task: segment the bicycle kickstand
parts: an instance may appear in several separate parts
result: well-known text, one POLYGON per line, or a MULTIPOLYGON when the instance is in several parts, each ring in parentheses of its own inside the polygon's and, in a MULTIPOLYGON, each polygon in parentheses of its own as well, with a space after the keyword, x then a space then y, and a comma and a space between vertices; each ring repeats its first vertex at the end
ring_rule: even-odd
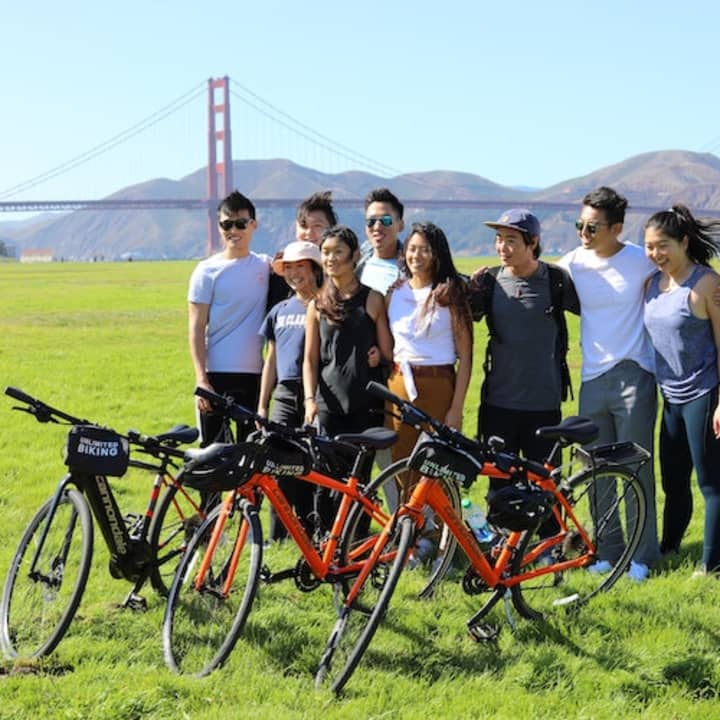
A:
POLYGON ((144 578, 143 580, 135 584, 126 597, 121 606, 122 608, 131 610, 134 612, 143 612, 147 611, 147 602, 145 598, 138 594, 138 592, 144 583, 144 578))

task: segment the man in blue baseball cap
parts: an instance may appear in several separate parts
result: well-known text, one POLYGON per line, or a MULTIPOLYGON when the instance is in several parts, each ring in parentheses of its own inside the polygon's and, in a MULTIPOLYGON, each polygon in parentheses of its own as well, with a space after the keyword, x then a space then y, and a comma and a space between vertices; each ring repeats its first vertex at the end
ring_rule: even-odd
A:
POLYGON ((502 213, 497 221, 484 223, 495 231, 495 245, 501 264, 474 276, 470 285, 473 316, 476 320, 485 317, 489 332, 478 420, 478 436, 486 439, 492 435, 503 437, 507 448, 535 460, 544 460, 552 449, 553 442, 534 436, 538 427, 557 424, 561 418, 561 403, 571 389, 566 361, 568 339, 564 310, 579 314, 579 303, 575 289, 567 271, 540 260, 540 221, 526 208, 514 208, 502 213))

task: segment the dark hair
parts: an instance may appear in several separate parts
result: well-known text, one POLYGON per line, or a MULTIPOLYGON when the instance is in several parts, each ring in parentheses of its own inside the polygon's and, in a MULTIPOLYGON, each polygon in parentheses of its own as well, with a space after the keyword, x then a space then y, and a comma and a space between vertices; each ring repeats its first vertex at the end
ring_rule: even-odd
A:
POLYGON ((710 258, 720 255, 720 220, 709 220, 705 222, 696 219, 685 205, 675 204, 671 209, 657 212, 649 218, 644 227, 646 229, 653 228, 663 234, 680 242, 687 236, 688 242, 686 253, 691 261, 699 265, 710 266, 710 258))
MULTIPOLYGON (((453 317, 466 325, 472 337, 472 319, 468 299, 467 284, 457 270, 454 263, 446 236, 440 227, 431 222, 416 222, 412 225, 404 245, 406 252, 411 237, 415 234, 421 235, 429 244, 432 252, 434 263, 432 282, 432 289, 425 306, 424 312, 429 311, 432 304, 436 303, 443 307, 449 307, 453 317)), ((404 252, 400 267, 409 278, 411 274, 406 264, 404 252)))
POLYGON ((219 204, 217 209, 218 215, 224 212, 227 214, 234 214, 247 209, 251 219, 256 219, 256 214, 255 207, 249 199, 237 190, 235 190, 222 200, 219 204))
POLYGON ((628 205, 627 199, 608 186, 602 186, 586 194, 583 200, 583 205, 589 206, 595 209, 604 211, 607 222, 611 225, 624 222, 625 212, 628 205))
POLYGON ((309 213, 318 211, 324 213, 330 226, 335 226, 339 222, 331 203, 331 190, 314 193, 299 205, 296 215, 296 219, 300 224, 304 221, 309 213))
POLYGON ((533 250, 533 255, 534 259, 539 259, 541 252, 540 236, 532 235, 528 232, 523 230, 518 230, 522 236, 525 245, 530 246, 532 242, 533 237, 537 237, 537 242, 533 250))
POLYGON ((399 219, 403 219, 404 207, 395 194, 387 188, 382 187, 373 189, 366 195, 364 207, 366 211, 370 204, 377 202, 388 203, 396 213, 399 219))
MULTIPOLYGON (((332 324, 340 324, 345 318, 345 308, 338 289, 330 277, 326 276, 316 298, 316 307, 318 311, 326 316, 332 324)), ((328 238, 336 238, 345 244, 350 250, 351 256, 359 250, 359 241, 353 230, 346 226, 336 225, 327 229, 323 233, 320 243, 320 249, 328 238)))

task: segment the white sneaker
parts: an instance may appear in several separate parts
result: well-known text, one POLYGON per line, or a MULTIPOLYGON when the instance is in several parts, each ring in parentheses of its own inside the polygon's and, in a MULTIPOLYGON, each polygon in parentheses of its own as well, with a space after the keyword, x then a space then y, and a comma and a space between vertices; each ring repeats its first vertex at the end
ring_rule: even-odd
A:
POLYGON ((607 574, 613 569, 613 565, 609 561, 603 560, 599 560, 586 568, 587 572, 598 574, 607 574))
POLYGON ((649 576, 650 571, 648 565, 631 561, 628 573, 629 578, 636 582, 644 582, 649 576))

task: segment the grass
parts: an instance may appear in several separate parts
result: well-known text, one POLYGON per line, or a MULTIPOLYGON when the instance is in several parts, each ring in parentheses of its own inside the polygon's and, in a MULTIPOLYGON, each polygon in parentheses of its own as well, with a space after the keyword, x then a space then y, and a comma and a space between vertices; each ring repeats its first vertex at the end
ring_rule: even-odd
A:
MULTIPOLYGON (((333 622, 332 595, 326 586, 306 595, 287 583, 263 588, 245 633, 225 668, 202 681, 172 675, 163 665, 160 636, 163 605, 148 589, 149 612, 137 614, 117 609, 129 586, 109 578, 106 552, 97 533, 94 563, 85 597, 68 635, 49 659, 25 663, 0 662, 1 718, 190 718, 216 716, 262 718, 472 718, 624 718, 642 714, 654 718, 712 718, 720 714, 720 605, 714 600, 719 588, 713 581, 689 578, 701 552, 703 503, 698 496, 695 516, 681 555, 663 564, 649 582, 638 586, 623 578, 613 591, 574 615, 557 615, 537 624, 518 620, 515 632, 505 623, 502 607, 492 617, 503 628, 497 643, 477 644, 468 639, 464 625, 482 599, 465 595, 458 583, 447 583, 434 601, 422 602, 413 599, 414 577, 406 572, 387 619, 341 699, 312 688, 312 675, 333 622)), ((178 422, 193 423, 192 374, 186 344, 185 293, 192 262, 107 264, 0 265, 2 344, 0 348, 0 382, 17 386, 61 409, 124 429, 159 432, 178 422)), ((61 477, 65 428, 36 425, 32 418, 12 412, 8 398, 0 404, 0 512, 0 573, 3 577, 25 524, 61 477)), ((124 509, 139 511, 144 501, 148 480, 134 473, 113 483, 124 509)), ((473 432, 484 347, 484 327, 477 325, 475 373, 465 413, 465 431, 473 432)), ((572 321, 571 369, 578 376, 577 321, 572 321)), ((295 561, 291 549, 272 549, 290 562, 295 561)), ((470 270, 479 261, 463 260, 460 264, 470 270)), ((576 410, 572 401, 563 408, 566 415, 576 410)))

